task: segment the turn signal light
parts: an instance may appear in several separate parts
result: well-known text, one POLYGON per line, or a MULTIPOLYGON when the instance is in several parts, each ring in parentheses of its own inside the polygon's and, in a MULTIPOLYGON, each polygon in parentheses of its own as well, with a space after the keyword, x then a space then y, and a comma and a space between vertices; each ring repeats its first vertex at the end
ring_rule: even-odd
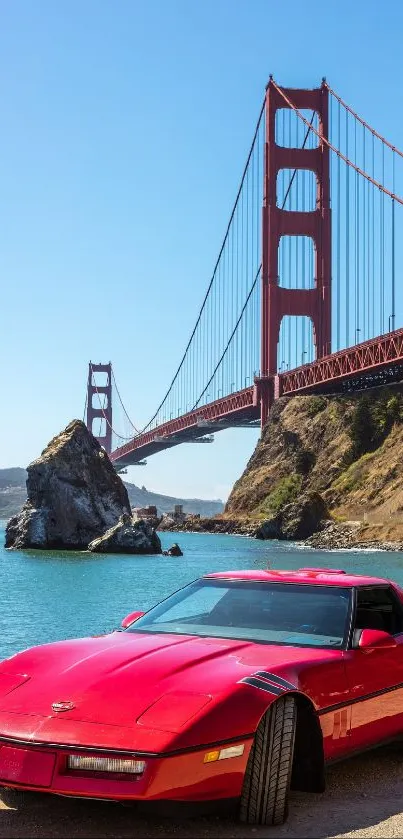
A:
POLYGON ((204 756, 203 762, 206 763, 214 762, 218 760, 241 756, 244 751, 244 744, 239 745, 225 748, 224 749, 207 752, 204 756))
POLYGON ((121 773, 134 774, 138 775, 143 773, 145 768, 145 761, 129 759, 94 757, 79 756, 69 755, 67 765, 69 769, 74 770, 93 772, 116 773, 121 773))

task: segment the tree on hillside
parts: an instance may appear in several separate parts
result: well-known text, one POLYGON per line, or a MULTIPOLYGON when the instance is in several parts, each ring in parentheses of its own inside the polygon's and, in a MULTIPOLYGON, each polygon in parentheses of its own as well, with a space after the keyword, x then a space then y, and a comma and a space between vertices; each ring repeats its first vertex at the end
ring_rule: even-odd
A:
POLYGON ((377 434, 369 398, 365 396, 358 400, 352 419, 350 430, 350 436, 352 441, 353 457, 355 459, 370 451, 375 447, 377 434))

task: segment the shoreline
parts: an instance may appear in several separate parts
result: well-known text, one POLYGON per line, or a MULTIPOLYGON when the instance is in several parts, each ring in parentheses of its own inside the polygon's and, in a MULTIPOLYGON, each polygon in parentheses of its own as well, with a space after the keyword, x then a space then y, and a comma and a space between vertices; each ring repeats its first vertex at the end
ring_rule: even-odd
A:
MULTIPOLYGON (((275 539, 258 539, 269 543, 273 541, 283 542, 297 547, 315 550, 330 551, 403 552, 403 543, 401 539, 365 538, 368 526, 360 522, 352 522, 338 523, 330 520, 323 523, 323 527, 308 538, 303 540, 275 539)), ((158 532, 165 533, 169 532, 219 535, 240 536, 252 539, 257 539, 256 533, 261 527, 261 523, 231 519, 206 519, 198 521, 198 527, 191 526, 195 522, 189 523, 189 527, 184 523, 176 523, 165 527, 158 532)), ((381 531, 382 526, 378 526, 381 531)))

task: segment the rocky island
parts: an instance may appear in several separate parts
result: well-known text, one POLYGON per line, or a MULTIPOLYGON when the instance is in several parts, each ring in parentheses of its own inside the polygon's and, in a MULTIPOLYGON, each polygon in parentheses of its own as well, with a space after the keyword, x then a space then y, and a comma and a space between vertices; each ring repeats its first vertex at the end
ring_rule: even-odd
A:
POLYGON ((154 529, 140 519, 133 518, 127 491, 106 453, 81 421, 75 419, 58 435, 52 439, 39 458, 29 465, 27 471, 27 499, 20 512, 9 520, 6 530, 6 548, 21 548, 82 550, 119 552, 134 553, 161 553, 161 543, 154 529))

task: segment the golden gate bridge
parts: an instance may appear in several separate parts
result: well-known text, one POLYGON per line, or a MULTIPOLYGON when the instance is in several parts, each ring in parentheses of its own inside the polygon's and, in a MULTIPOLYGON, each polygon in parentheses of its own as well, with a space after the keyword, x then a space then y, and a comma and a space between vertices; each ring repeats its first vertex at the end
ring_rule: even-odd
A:
POLYGON ((175 373, 153 416, 143 428, 135 428, 116 385, 112 364, 89 364, 85 417, 87 426, 103 445, 117 469, 144 462, 145 457, 182 443, 211 441, 213 433, 231 427, 262 427, 276 398, 310 393, 339 393, 403 379, 403 329, 396 328, 403 318, 401 273, 403 266, 403 166, 403 154, 365 121, 324 80, 317 89, 284 89, 270 77, 222 244, 193 329, 175 373), (124 423, 115 421, 120 411, 124 423))

